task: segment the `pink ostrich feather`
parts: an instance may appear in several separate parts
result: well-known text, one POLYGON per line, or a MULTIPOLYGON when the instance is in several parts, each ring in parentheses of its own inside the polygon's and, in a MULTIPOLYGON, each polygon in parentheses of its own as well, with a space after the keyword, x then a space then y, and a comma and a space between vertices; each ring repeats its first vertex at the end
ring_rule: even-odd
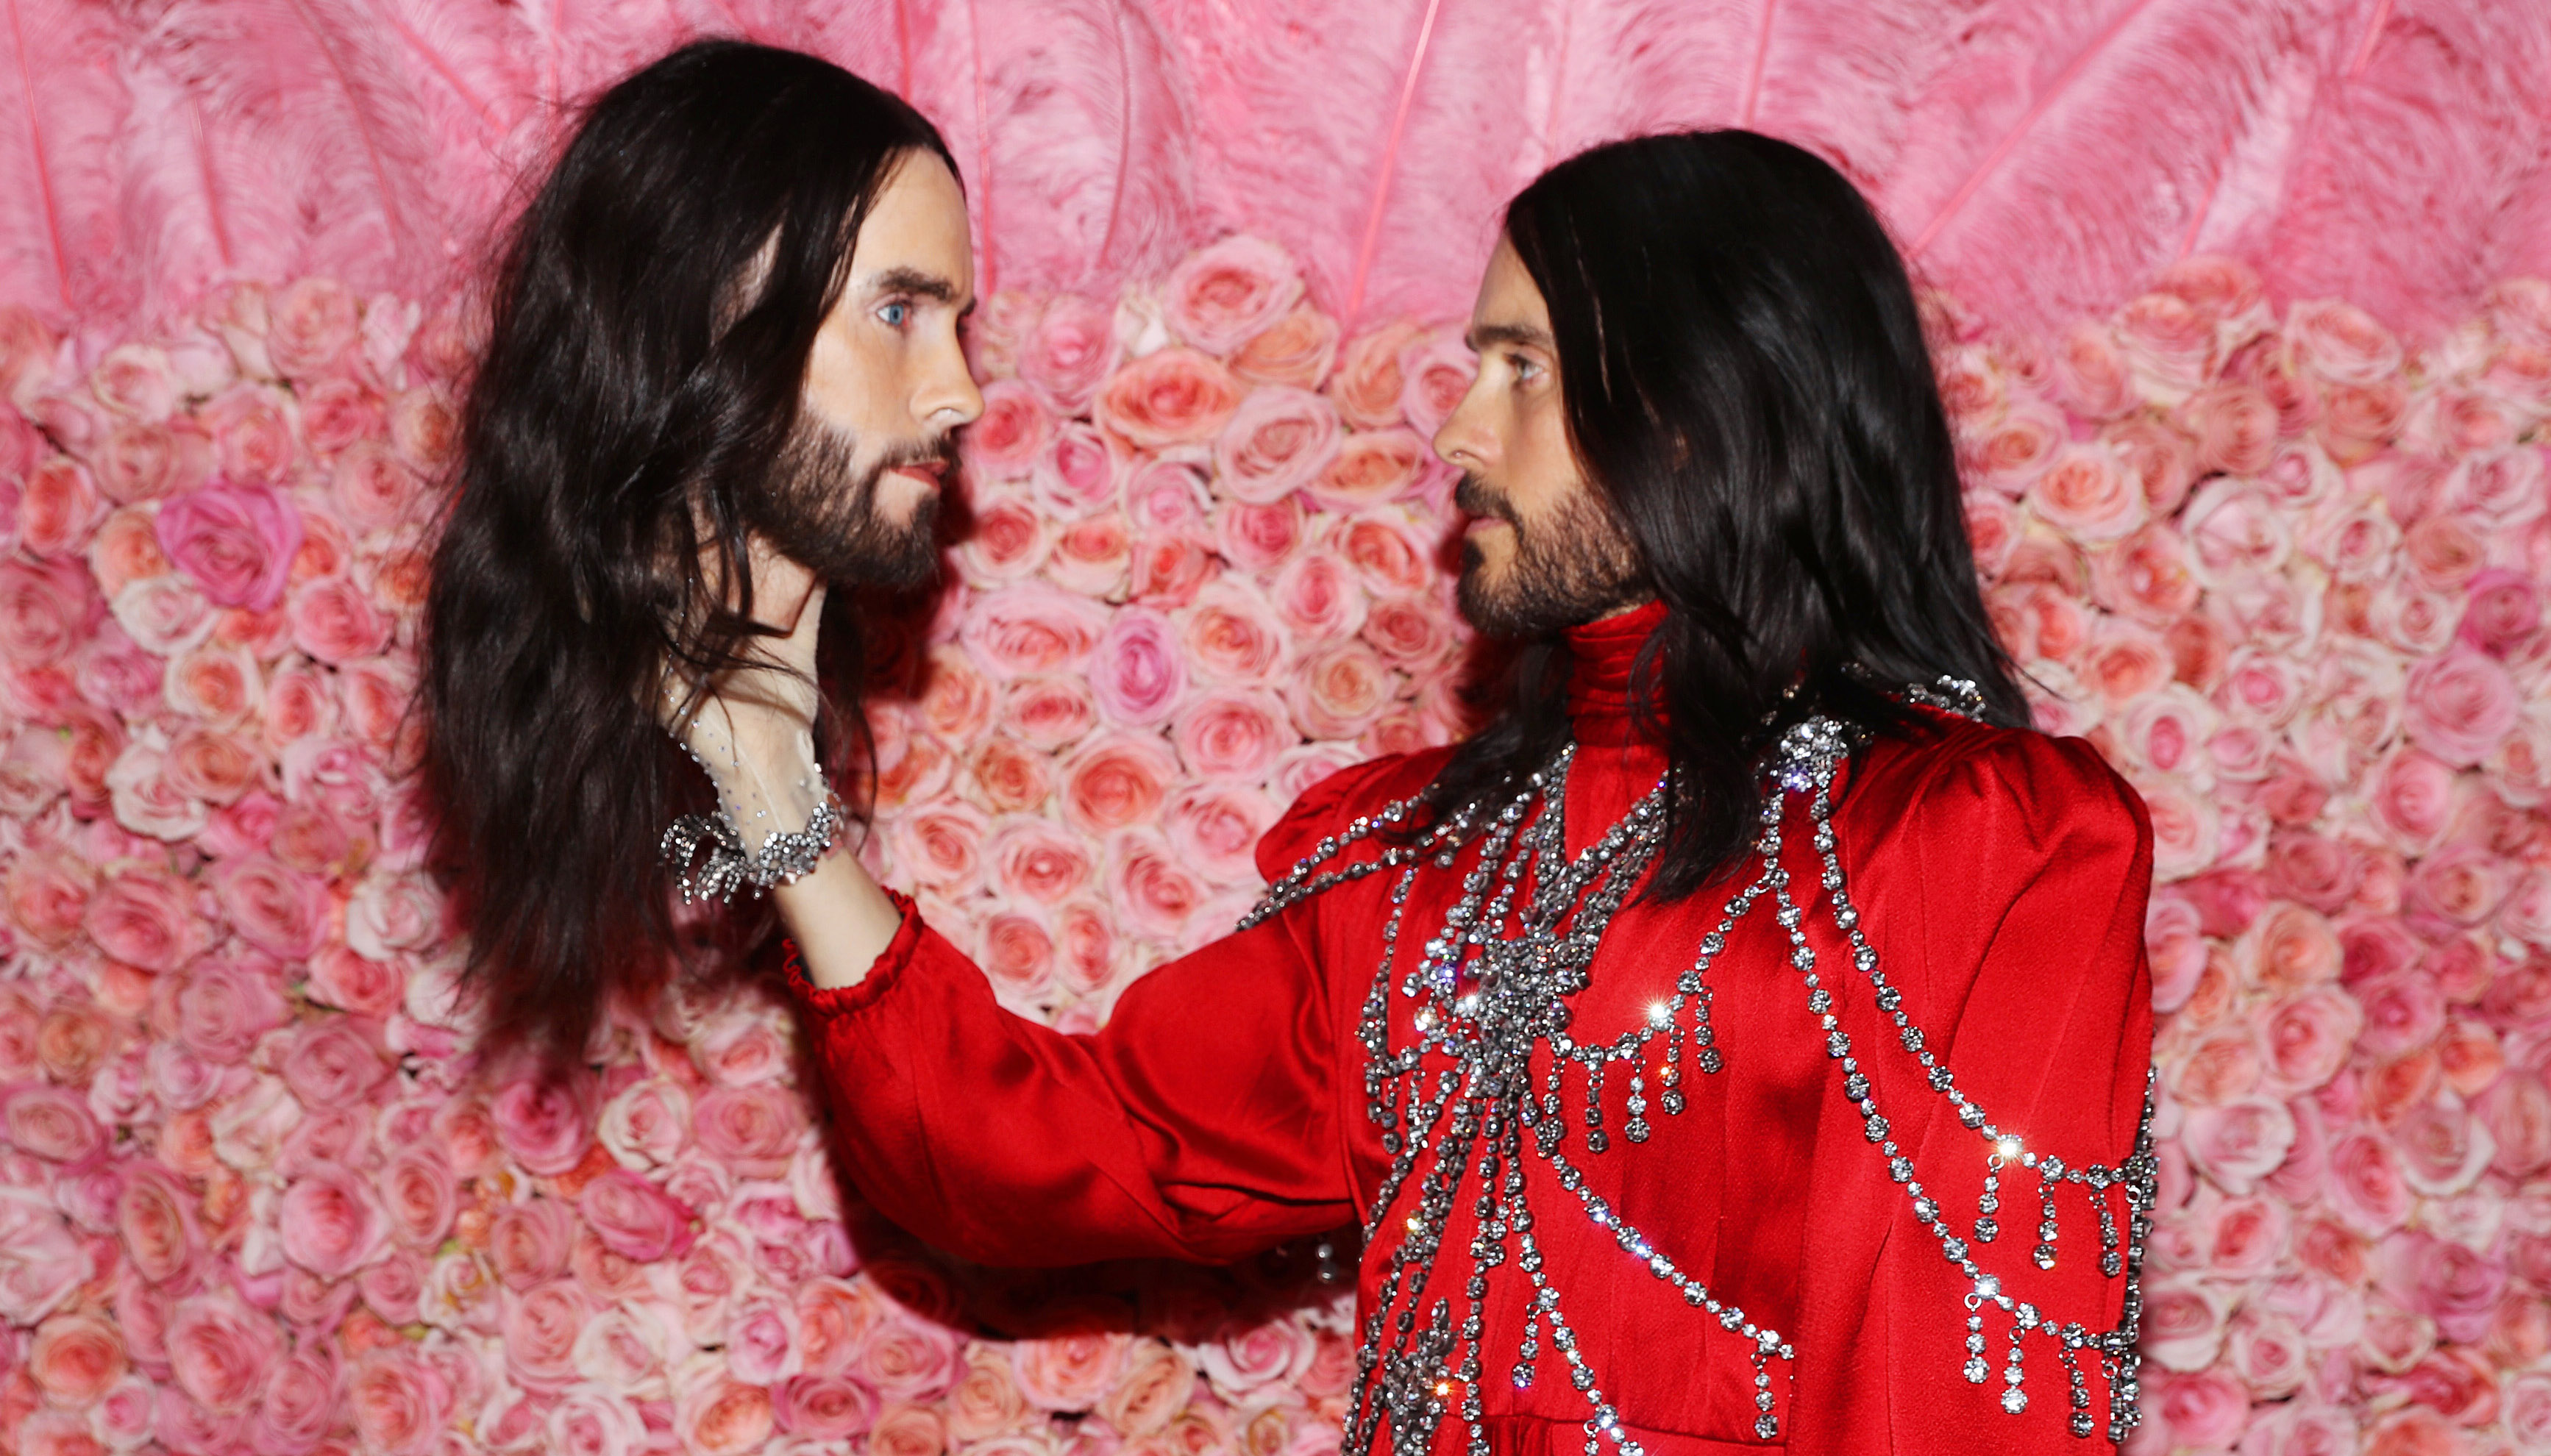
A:
POLYGON ((130 285, 122 269, 125 225, 115 160, 115 138, 132 103, 116 62, 126 39, 121 26, 101 7, 72 0, 0 0, 0 82, 9 92, 0 102, 0 298, 34 307, 57 327, 123 313, 132 304, 130 285))

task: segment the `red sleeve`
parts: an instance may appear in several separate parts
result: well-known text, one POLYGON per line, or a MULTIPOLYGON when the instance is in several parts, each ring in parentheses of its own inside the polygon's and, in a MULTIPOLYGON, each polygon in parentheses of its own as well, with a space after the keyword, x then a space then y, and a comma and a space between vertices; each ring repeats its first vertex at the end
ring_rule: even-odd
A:
MULTIPOLYGON (((1067 1035, 999 1008, 979 970, 899 898, 905 922, 868 976, 850 989, 815 989, 791 959, 787 981, 805 1012, 852 1181, 871 1204, 924 1240, 977 1262, 1005 1266, 1058 1265, 1133 1255, 1220 1262, 1354 1221, 1337 1064, 1350 1040, 1310 941, 1316 903, 1298 907, 1155 969, 1124 991, 1106 1026, 1094 1035, 1067 1035)), ((1262 854, 1310 844, 1347 816, 1342 807, 1367 776, 1352 769, 1314 788, 1268 835, 1262 854)))
MULTIPOLYGON (((2140 801, 2085 741, 1970 728, 1929 760, 1901 801, 1880 793, 1871 818, 1895 826, 1856 895, 1888 975, 1958 1082, 1997 1127, 2074 1166, 2119 1164, 2132 1150, 2144 1097, 2153 1026, 2142 927, 2152 866, 2150 825, 2140 801)), ((2080 1452, 2088 1445, 2069 1433, 2070 1385, 2053 1343, 2033 1331, 2024 1341, 2026 1410, 2011 1415, 2000 1405, 2012 1317, 1985 1307, 1987 1382, 1965 1380, 1968 1280, 1911 1211, 1903 1191, 1880 1176, 1865 1188, 1882 1250, 1844 1375, 1846 1449, 1898 1453, 2080 1452)), ((2013 1165, 2002 1173, 1997 1239, 1974 1246, 1978 1263, 2050 1317, 2103 1333, 2120 1320, 2125 1284, 2100 1272, 2100 1227, 2088 1189, 2068 1184, 2059 1191, 2056 1268, 2034 1267, 2040 1210, 2037 1175, 2013 1165)), ((1882 1052, 1896 1106, 1929 1108, 1913 1156, 1918 1176, 1960 1238, 1971 1238, 1989 1149, 1940 1097, 1926 1094, 1910 1061, 1890 1047, 1882 1052)), ((2080 1352, 2095 1436, 2105 1438, 2108 1387, 2094 1351, 2080 1352)), ((2124 1235, 2124 1198, 2114 1189, 2105 1196, 2124 1235)))

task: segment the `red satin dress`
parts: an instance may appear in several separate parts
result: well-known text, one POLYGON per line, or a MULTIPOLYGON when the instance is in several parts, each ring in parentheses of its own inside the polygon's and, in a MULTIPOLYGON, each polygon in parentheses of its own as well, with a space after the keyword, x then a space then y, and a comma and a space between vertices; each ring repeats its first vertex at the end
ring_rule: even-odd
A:
MULTIPOLYGON (((1395 871, 1348 882, 1155 970, 1128 989, 1097 1034, 1065 1035, 999 1009, 978 969, 912 912, 869 975, 853 988, 816 989, 790 964, 859 1191, 924 1240, 987 1265, 1057 1265, 1132 1255, 1228 1262, 1284 1240, 1373 1219, 1359 1283, 1359 1329, 1372 1312, 1415 1192, 1410 1178, 1386 1212, 1373 1208, 1391 1161, 1370 1113, 1359 1021, 1375 980, 1395 871)), ((1610 1149, 1567 1144, 1584 1188, 1679 1268, 1794 1347, 1769 1369, 1776 1435, 1760 1437, 1754 1341, 1694 1309, 1525 1156, 1540 1264, 1619 1432, 1649 1456, 1786 1448, 1823 1453, 2104 1450, 2109 1390, 2097 1360, 2086 1360, 2093 1438, 2069 1433, 2067 1376, 2043 1343, 2027 1351, 2027 1408, 2007 1414, 2000 1401, 2011 1317, 1985 1304, 1987 1380, 1966 1372, 1973 1285, 1891 1176, 1802 990, 1787 934, 1765 905, 1739 922, 1708 972, 1719 1071, 1682 1076, 1683 1112, 1649 1112, 1649 1139, 1629 1144, 1620 1072, 1603 1089, 1610 1149)), ((1945 717, 1938 736, 1866 745, 1843 768, 1831 824, 1863 932, 1930 1049, 1997 1127, 2074 1166, 2120 1163, 2134 1148, 2147 1083, 2152 1024, 2143 933, 2151 835, 2140 802, 2088 744, 1945 717)), ((1904 1052, 1824 903, 1800 796, 1791 796, 1784 857, 1839 1021, 1946 1226, 1967 1237, 1990 1152, 1904 1052)), ((1653 609, 1574 631, 1572 710, 1579 750, 1565 792, 1566 850, 1582 851, 1658 781, 1664 756, 1634 729, 1625 693, 1633 654, 1657 619, 1653 609)), ((1538 1376, 1523 1390, 1511 1378, 1534 1291, 1515 1261, 1487 1270, 1477 1337, 1479 1428, 1498 1456, 1576 1456, 1589 1447, 1591 1406, 1542 1332, 1538 1376)), ((1723 886, 1672 905, 1622 904, 1574 999, 1572 1028, 1587 1042, 1631 1026, 1670 993, 1729 896, 1723 886)), ((2039 1185, 2006 1168, 1999 1240, 1971 1252, 2045 1317, 2103 1331, 2119 1325, 2126 1281, 2103 1275, 2090 1193, 2067 1188, 2053 1269, 2031 1264, 2039 1185)), ((1439 751, 1373 760, 1307 791, 1258 848, 1271 881, 1351 821, 1421 789, 1442 761, 1439 751)), ((1466 1172, 1424 1300, 1461 1299, 1479 1192, 1466 1172)), ((1433 935, 1461 892, 1459 866, 1417 873, 1402 913, 1410 941, 1433 935)), ((1467 1422, 1449 1413, 1425 1437, 1444 1456, 1474 1448, 1467 1422)), ((1415 1002, 1389 993, 1389 1046, 1410 1046, 1415 1002)), ((1571 1077, 1566 1117, 1577 1127, 1584 1086, 1571 1077)), ((2098 1197, 2121 1224, 2126 1205, 2113 1189, 2098 1197)))

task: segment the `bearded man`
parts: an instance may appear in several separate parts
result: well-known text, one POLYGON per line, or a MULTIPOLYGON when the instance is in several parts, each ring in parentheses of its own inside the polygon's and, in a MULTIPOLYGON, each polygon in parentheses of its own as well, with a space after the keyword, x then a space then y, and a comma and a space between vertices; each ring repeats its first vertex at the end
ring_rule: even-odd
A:
MULTIPOLYGON (((1469 741, 1355 766, 1308 790, 1259 846, 1270 892, 1233 934, 1143 977, 1094 1035, 1066 1035, 1001 1010, 978 969, 830 842, 838 816, 817 752, 840 712, 826 591, 866 570, 736 507, 721 571, 634 635, 616 709, 647 703, 706 770, 719 802, 666 836, 686 890, 768 889, 787 926, 786 979, 809 1023, 850 1177, 870 1203, 922 1237, 981 1262, 1036 1266, 1143 1254, 1222 1261, 1353 1221, 1365 1229, 1346 1452, 1684 1456, 1774 1445, 1842 1453, 2060 1450, 2133 1424, 2137 1271, 2155 1174, 2147 1136, 2151 1011, 2141 938, 2151 835, 2139 803, 2087 743, 2038 735, 1985 615, 1969 554, 1953 450, 1902 264, 1868 206, 1830 166, 1778 141, 1724 131, 1606 145, 1555 166, 1511 202, 1471 322, 1480 372, 1435 444, 1464 474, 1463 609, 1481 631, 1521 640, 1511 704, 1469 741), (691 622, 734 619, 724 655, 684 648, 691 622)), ((843 539, 889 516, 879 487, 854 469, 833 485, 843 539)), ((670 526, 612 571, 685 570, 694 541, 670 526)), ((590 622, 609 571, 557 588, 557 634, 590 622)), ((662 487, 676 502, 717 489, 706 452, 662 487)), ((524 774, 521 793, 564 799, 586 780, 524 774)), ((852 248, 856 290, 883 204, 852 248)))

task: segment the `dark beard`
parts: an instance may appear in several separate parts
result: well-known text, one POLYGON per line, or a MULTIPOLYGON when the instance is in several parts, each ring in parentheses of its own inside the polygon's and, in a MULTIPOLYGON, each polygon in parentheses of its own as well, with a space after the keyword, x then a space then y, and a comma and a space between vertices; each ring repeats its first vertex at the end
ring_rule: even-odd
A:
POLYGON ((940 462, 953 473, 954 455, 948 439, 897 443, 864 471, 858 465, 858 440, 848 433, 802 415, 747 511, 748 523, 786 555, 829 582, 901 588, 921 586, 935 579, 939 558, 936 530, 941 502, 936 490, 917 501, 909 520, 899 525, 884 520, 876 508, 876 491, 884 473, 899 467, 940 462))
POLYGON ((1456 507, 1473 516, 1492 517, 1509 524, 1515 546, 1499 581, 1489 583, 1482 554, 1475 542, 1464 541, 1457 597, 1462 614, 1479 631, 1495 636, 1540 636, 1589 622, 1637 602, 1647 594, 1646 575, 1636 542, 1590 488, 1580 488, 1547 522, 1528 528, 1502 497, 1494 495, 1475 476, 1465 475, 1455 493, 1456 507))

